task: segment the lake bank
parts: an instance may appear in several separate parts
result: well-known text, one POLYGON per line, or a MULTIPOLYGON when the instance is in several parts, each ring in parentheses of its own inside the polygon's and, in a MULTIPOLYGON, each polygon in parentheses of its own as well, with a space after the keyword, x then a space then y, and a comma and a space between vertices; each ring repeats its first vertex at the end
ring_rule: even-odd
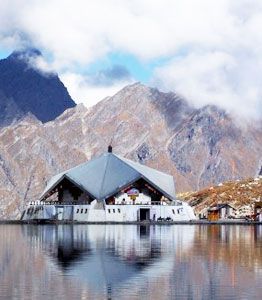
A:
POLYGON ((110 224, 117 225, 262 225, 262 222, 255 221, 237 220, 227 220, 211 221, 205 220, 183 221, 147 221, 125 222, 88 222, 66 221, 57 221, 41 222, 30 220, 32 221, 10 220, 0 220, 0 225, 5 224, 10 224, 8 225, 17 224, 21 225, 26 224, 37 224, 41 225, 48 224, 54 224, 59 225, 68 224, 77 225, 79 224, 84 225, 82 224, 90 225, 94 224, 101 225, 112 225, 110 224))

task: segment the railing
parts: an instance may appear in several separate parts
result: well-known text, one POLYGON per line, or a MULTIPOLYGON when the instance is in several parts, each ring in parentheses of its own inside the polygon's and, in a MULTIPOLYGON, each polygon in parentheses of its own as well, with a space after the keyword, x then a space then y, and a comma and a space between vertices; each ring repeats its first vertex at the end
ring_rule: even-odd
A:
MULTIPOLYGON (((152 202, 142 203, 143 202, 135 203, 122 203, 124 202, 116 203, 110 203, 106 205, 155 205, 174 206, 182 206, 182 202, 181 201, 177 201, 169 203, 168 203, 164 201, 150 201, 152 202)), ((51 205, 90 205, 90 203, 86 202, 67 202, 49 201, 32 201, 28 203, 29 206, 33 206, 44 205, 42 206, 51 205)))
POLYGON ((148 206, 158 205, 156 206, 181 206, 183 205, 182 202, 175 202, 167 203, 164 201, 152 201, 150 202, 144 203, 140 202, 136 203, 125 203, 121 202, 117 203, 109 203, 106 205, 114 205, 129 206, 127 205, 132 206, 141 205, 145 206, 149 205, 148 206))
POLYGON ((90 205, 90 203, 84 202, 66 202, 50 201, 32 201, 28 203, 29 206, 46 205, 90 205))

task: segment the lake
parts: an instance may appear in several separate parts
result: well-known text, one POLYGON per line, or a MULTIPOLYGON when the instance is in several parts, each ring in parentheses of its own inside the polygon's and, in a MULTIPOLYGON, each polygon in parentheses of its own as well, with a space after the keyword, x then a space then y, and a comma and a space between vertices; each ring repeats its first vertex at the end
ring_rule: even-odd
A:
POLYGON ((164 226, 112 225, 0 225, 0 299, 125 299, 262 299, 262 226, 226 225, 170 225, 164 226))

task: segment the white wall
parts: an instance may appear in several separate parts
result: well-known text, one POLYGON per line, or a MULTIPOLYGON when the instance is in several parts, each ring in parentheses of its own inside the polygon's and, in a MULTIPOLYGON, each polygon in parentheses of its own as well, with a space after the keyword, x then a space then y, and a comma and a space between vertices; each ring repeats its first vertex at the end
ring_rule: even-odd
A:
MULTIPOLYGON (((73 205, 73 221, 94 222, 128 222, 137 221, 139 213, 140 208, 150 209, 150 220, 154 220, 154 215, 156 220, 161 217, 162 218, 169 218, 174 221, 179 221, 196 219, 196 218, 191 207, 185 203, 182 205, 175 205, 171 206, 167 205, 103 205, 94 201, 94 203, 87 205, 73 205)), ((31 206, 31 210, 34 209, 34 213, 29 215, 25 213, 24 219, 33 219, 52 218, 56 213, 56 207, 52 205, 43 205, 43 210, 35 207, 42 207, 38 205, 39 206, 31 206)))
POLYGON ((88 221, 88 217, 90 209, 90 205, 74 205, 73 216, 73 220, 78 221, 88 221))

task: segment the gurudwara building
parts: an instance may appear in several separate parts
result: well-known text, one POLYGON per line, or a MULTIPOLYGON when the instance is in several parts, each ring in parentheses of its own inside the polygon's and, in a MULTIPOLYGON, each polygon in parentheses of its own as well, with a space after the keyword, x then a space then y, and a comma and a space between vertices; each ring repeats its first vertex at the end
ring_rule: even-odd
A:
POLYGON ((108 152, 94 159, 54 176, 48 183, 39 200, 31 202, 22 213, 21 220, 28 221, 32 220, 43 221, 64 221, 87 222, 126 222, 149 221, 158 221, 162 220, 171 221, 184 221, 196 219, 193 210, 187 203, 176 200, 174 181, 172 176, 119 156, 112 153, 112 147, 109 146, 108 152))

